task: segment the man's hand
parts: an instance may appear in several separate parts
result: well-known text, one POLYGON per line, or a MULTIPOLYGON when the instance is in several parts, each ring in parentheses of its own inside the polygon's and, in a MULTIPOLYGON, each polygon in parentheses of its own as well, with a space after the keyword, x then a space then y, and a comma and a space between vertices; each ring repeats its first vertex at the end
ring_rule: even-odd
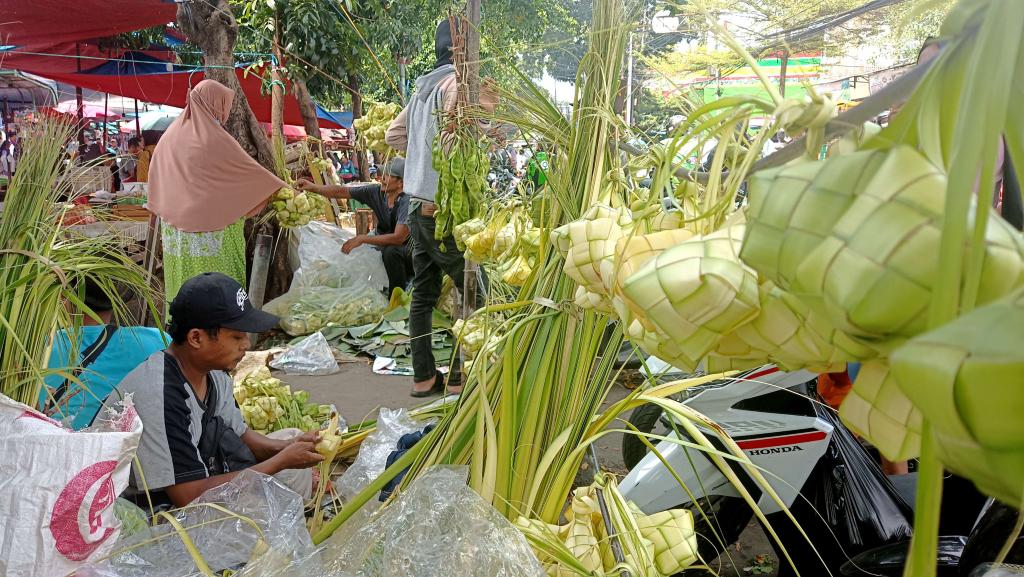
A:
POLYGON ((321 186, 314 183, 307 179, 303 178, 295 181, 295 188, 301 191, 311 191, 315 193, 321 193, 321 186))
POLYGON ((315 443, 319 441, 320 437, 320 431, 316 430, 306 432, 299 436, 293 438, 290 442, 310 442, 315 443))
POLYGON ((323 456, 316 452, 314 443, 306 440, 296 440, 287 446, 271 459, 275 469, 279 470, 292 469, 303 469, 312 467, 324 460, 323 456))
POLYGON ((498 87, 493 78, 488 77, 484 79, 483 85, 481 88, 479 98, 481 106, 489 113, 494 112, 500 100, 498 87))
POLYGON ((364 240, 362 236, 356 236, 349 240, 344 243, 342 249, 343 253, 347 255, 353 250, 358 247, 364 244, 364 240))

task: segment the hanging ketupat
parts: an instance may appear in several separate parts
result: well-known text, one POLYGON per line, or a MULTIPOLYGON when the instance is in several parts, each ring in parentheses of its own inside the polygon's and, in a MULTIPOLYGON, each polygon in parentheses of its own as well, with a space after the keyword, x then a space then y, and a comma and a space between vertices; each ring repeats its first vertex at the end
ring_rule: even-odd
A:
POLYGON ((891 356, 892 371, 901 389, 931 424, 942 461, 947 468, 972 480, 985 492, 1016 508, 1024 506, 1024 421, 1020 417, 1024 409, 1024 398, 1020 393, 1024 375, 1024 352, 1019 343, 1024 323, 1024 288, 1006 297, 977 309, 939 328, 911 339, 891 356))

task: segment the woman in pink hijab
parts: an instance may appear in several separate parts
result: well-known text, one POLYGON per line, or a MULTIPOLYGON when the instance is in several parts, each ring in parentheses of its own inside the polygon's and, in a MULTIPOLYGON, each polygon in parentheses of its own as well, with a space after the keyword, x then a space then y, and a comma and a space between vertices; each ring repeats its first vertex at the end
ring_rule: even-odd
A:
POLYGON ((166 298, 168 303, 174 298, 184 281, 203 272, 222 272, 246 286, 244 224, 245 217, 258 214, 273 194, 286 184, 251 158, 223 127, 229 116, 234 97, 233 91, 216 81, 207 79, 200 82, 190 92, 188 102, 182 114, 165 132, 154 152, 149 177, 149 209, 162 218, 163 261, 166 298))

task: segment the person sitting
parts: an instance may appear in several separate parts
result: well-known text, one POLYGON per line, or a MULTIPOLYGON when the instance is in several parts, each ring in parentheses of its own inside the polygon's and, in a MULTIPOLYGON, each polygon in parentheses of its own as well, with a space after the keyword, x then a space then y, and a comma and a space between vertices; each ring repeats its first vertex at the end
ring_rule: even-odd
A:
POLYGON ((343 183, 348 183, 357 179, 358 175, 358 170, 352 161, 348 156, 344 156, 341 161, 337 172, 339 177, 343 183))
POLYGON ((310 468, 324 459, 313 447, 318 438, 316 431, 288 440, 271 439, 248 428, 233 397, 233 382, 227 372, 235 368, 251 345, 248 334, 266 331, 277 325, 279 318, 253 307, 245 291, 238 282, 221 273, 204 273, 186 281, 171 304, 169 331, 172 342, 166 350, 155 353, 125 377, 104 403, 110 407, 131 393, 143 429, 126 496, 145 509, 149 503, 143 490, 147 487, 154 507, 169 504, 180 507, 190 503, 208 489, 222 485, 247 468, 271 476, 286 470, 310 468))
POLYGON ((329 198, 344 199, 353 199, 365 204, 373 210, 377 223, 375 235, 358 235, 347 241, 341 248, 346 255, 362 244, 374 245, 379 248, 389 281, 388 295, 392 295, 397 287, 405 290, 412 275, 412 256, 409 244, 408 209, 408 197, 404 192, 404 158, 391 159, 384 167, 381 183, 354 185, 318 185, 304 179, 297 180, 297 188, 314 192, 329 198))
POLYGON ((119 175, 122 183, 133 182, 137 182, 138 165, 139 157, 143 150, 142 144, 139 138, 133 137, 128 140, 127 146, 128 156, 122 160, 119 169, 119 175))
MULTIPOLYGON (((104 398, 122 381, 124 377, 154 353, 163 350, 171 338, 160 329, 140 326, 119 326, 114 323, 114 313, 110 298, 99 285, 88 279, 84 283, 84 303, 98 319, 88 314, 83 315, 83 326, 74 335, 63 329, 56 334, 48 366, 52 371, 71 366, 78 367, 72 372, 79 382, 58 374, 47 376, 39 404, 49 415, 79 430, 89 425, 100 410, 104 398), (76 355, 74 363, 70 357, 73 350, 76 355), (76 345, 71 344, 73 335, 76 345)), ((134 295, 123 289, 119 296, 128 303, 134 295)))

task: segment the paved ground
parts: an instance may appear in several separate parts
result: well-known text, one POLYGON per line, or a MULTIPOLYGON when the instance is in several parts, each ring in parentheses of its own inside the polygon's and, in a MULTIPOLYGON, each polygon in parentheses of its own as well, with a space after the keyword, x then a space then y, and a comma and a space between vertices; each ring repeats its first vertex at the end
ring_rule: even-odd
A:
MULTIPOLYGON (((280 375, 295 389, 309 391, 311 400, 321 403, 334 403, 347 422, 356 422, 375 417, 380 407, 395 408, 407 408, 423 404, 424 400, 410 397, 411 377, 389 376, 378 375, 372 372, 368 361, 361 359, 356 362, 342 364, 340 372, 331 376, 312 377, 280 375)), ((742 569, 752 566, 755 555, 766 554, 774 558, 771 548, 759 526, 752 524, 741 537, 739 543, 731 549, 732 563, 725 562, 718 573, 726 577, 748 574, 742 569)), ((610 434, 597 443, 598 460, 602 469, 621 475, 626 473, 620 449, 621 434, 610 434)), ((624 386, 616 385, 610 393, 608 403, 617 402, 630 392, 624 386)))

